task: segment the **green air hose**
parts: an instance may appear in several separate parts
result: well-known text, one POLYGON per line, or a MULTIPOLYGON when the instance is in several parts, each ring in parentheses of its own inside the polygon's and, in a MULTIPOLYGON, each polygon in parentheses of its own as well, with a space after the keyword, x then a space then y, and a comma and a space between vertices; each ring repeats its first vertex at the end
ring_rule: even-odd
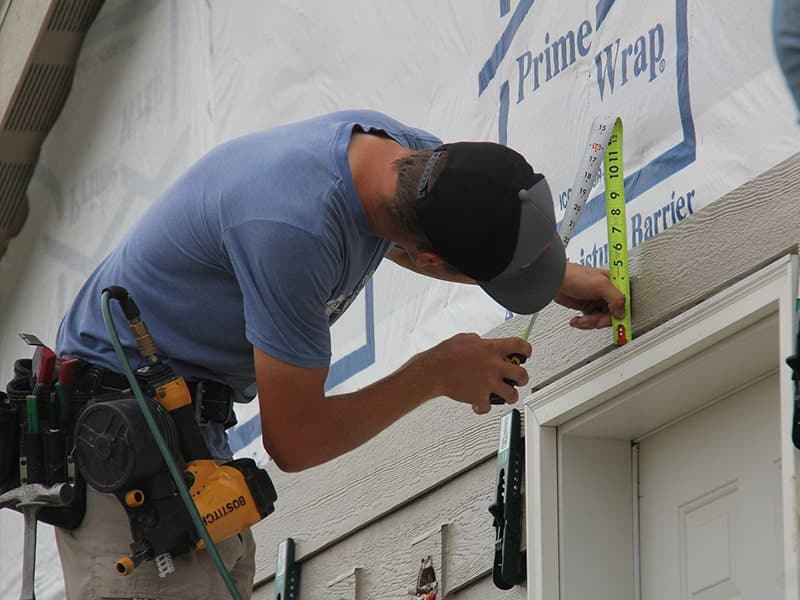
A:
POLYGON ((202 539, 233 600, 241 600, 241 597, 197 509, 186 486, 182 474, 172 456, 157 424, 143 392, 122 347, 110 310, 111 293, 104 291, 101 298, 101 305, 103 317, 112 344, 147 424, 166 464, 173 480, 189 513, 198 533, 202 539))

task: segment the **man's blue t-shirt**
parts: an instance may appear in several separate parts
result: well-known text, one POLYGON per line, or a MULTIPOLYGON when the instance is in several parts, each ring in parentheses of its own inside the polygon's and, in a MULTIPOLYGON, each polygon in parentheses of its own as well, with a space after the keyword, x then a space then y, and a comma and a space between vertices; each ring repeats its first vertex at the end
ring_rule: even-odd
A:
MULTIPOLYGON (((424 149, 441 143, 435 136, 372 111, 344 111, 237 138, 211 151, 185 173, 151 207, 84 284, 62 322, 57 335, 56 350, 59 356, 79 357, 105 368, 121 371, 102 317, 100 299, 103 288, 114 285, 124 286, 136 302, 162 356, 180 374, 188 378, 206 378, 228 384, 244 396, 253 398, 255 377, 252 345, 289 364, 309 368, 328 367, 331 355, 329 327, 354 299, 388 250, 390 243, 373 233, 351 177, 346 151, 353 129, 381 130, 407 148, 424 149)), ((112 307, 124 348, 135 369, 142 361, 119 307, 112 307)))

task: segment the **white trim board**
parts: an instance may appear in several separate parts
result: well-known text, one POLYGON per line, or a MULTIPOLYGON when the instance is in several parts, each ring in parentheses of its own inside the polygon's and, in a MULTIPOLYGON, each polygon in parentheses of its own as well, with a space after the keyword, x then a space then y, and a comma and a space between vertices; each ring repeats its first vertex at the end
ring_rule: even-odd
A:
MULTIPOLYGON (((630 489, 580 490, 580 477, 590 477, 593 468, 612 469, 608 476, 621 483, 630 473, 632 460, 613 444, 627 444, 702 408, 712 398, 717 400, 768 372, 777 373, 780 381, 782 469, 786 598, 799 598, 797 483, 798 457, 790 438, 794 394, 790 370, 783 360, 794 352, 795 303, 797 296, 798 256, 787 255, 648 333, 582 367, 525 398, 526 455, 529 599, 548 600, 561 597, 566 581, 572 585, 569 598, 575 591, 562 546, 569 537, 570 519, 579 503, 570 503, 580 493, 601 494, 592 501, 614 507, 614 499, 631 493, 630 489), (707 377, 710 370, 726 373, 722 378, 707 377)), ((617 591, 621 598, 634 597, 635 581, 614 582, 614 572, 594 587, 596 599, 617 591)), ((617 515, 612 508, 603 518, 630 521, 631 538, 635 530, 631 506, 624 502, 617 515)), ((635 547, 630 543, 631 565, 618 568, 617 579, 635 577, 635 547)), ((575 543, 571 543, 569 553, 575 553, 575 543)))

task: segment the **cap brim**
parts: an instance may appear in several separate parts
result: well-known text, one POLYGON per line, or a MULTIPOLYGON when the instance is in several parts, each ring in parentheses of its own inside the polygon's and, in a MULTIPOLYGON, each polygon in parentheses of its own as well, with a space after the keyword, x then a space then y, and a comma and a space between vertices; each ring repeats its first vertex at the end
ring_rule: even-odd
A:
POLYGON ((488 282, 478 282, 486 293, 510 311, 520 314, 532 314, 544 308, 556 295, 561 287, 566 268, 566 257, 563 245, 557 233, 554 233, 552 243, 533 263, 518 271, 494 279, 488 282))

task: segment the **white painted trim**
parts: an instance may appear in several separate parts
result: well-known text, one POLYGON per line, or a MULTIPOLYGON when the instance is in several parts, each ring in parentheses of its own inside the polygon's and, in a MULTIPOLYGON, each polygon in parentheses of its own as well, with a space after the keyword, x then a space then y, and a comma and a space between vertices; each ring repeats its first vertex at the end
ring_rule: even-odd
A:
POLYGON ((528 598, 532 600, 559 600, 558 515, 557 428, 540 426, 531 409, 527 406, 525 412, 526 450, 525 462, 526 468, 526 492, 525 496, 527 565, 527 580, 528 598))
POLYGON ((781 459, 782 501, 784 544, 784 566, 786 598, 795 600, 800 598, 800 550, 799 545, 800 527, 798 477, 800 473, 800 452, 794 447, 790 434, 792 426, 794 407, 794 388, 791 368, 785 363, 785 359, 797 352, 796 343, 796 303, 800 293, 798 289, 798 257, 793 254, 789 274, 782 282, 780 293, 779 324, 779 341, 781 361, 779 380, 780 388, 781 459))
MULTIPOLYGON (((572 372, 524 399, 526 418, 526 459, 528 546, 529 600, 550 600, 561 596, 560 579, 564 565, 552 563, 560 555, 558 526, 562 484, 560 480, 559 445, 564 435, 596 417, 600 410, 591 411, 649 379, 694 356, 768 316, 777 314, 779 335, 781 423, 782 483, 782 505, 784 517, 784 562, 787 600, 800 598, 800 510, 798 485, 800 453, 794 449, 790 436, 794 399, 791 371, 783 360, 795 352, 795 304, 798 297, 798 256, 787 255, 673 319, 668 323, 572 372)), ((638 491, 634 485, 633 517, 637 516, 638 491)), ((641 589, 636 578, 634 597, 638 599, 641 589)), ((635 578, 639 571, 634 559, 635 578)), ((634 452, 631 458, 634 467, 636 458, 634 452)))
POLYGON ((604 599, 632 599, 634 594, 633 533, 633 508, 631 500, 631 461, 630 442, 625 440, 583 437, 562 434, 559 427, 558 436, 558 554, 560 565, 560 596, 563 600, 604 599))
POLYGON ((745 379, 741 385, 733 387, 722 395, 713 397, 709 401, 699 404, 687 412, 681 414, 677 417, 664 423, 664 424, 639 436, 632 440, 632 443, 638 444, 681 422, 690 418, 715 404, 722 402, 731 397, 763 380, 779 376, 779 369, 776 365, 776 367, 752 379, 745 379))
POLYGON ((525 398, 525 405, 531 407, 540 425, 557 426, 616 396, 742 329, 748 325, 778 310, 778 302, 784 289, 790 257, 786 256, 670 321, 668 326, 662 326, 576 370, 525 398))
POLYGON ((634 596, 634 600, 641 600, 641 567, 640 544, 640 516, 639 493, 639 445, 634 443, 631 447, 632 510, 633 524, 633 567, 634 579, 633 584, 634 596))

